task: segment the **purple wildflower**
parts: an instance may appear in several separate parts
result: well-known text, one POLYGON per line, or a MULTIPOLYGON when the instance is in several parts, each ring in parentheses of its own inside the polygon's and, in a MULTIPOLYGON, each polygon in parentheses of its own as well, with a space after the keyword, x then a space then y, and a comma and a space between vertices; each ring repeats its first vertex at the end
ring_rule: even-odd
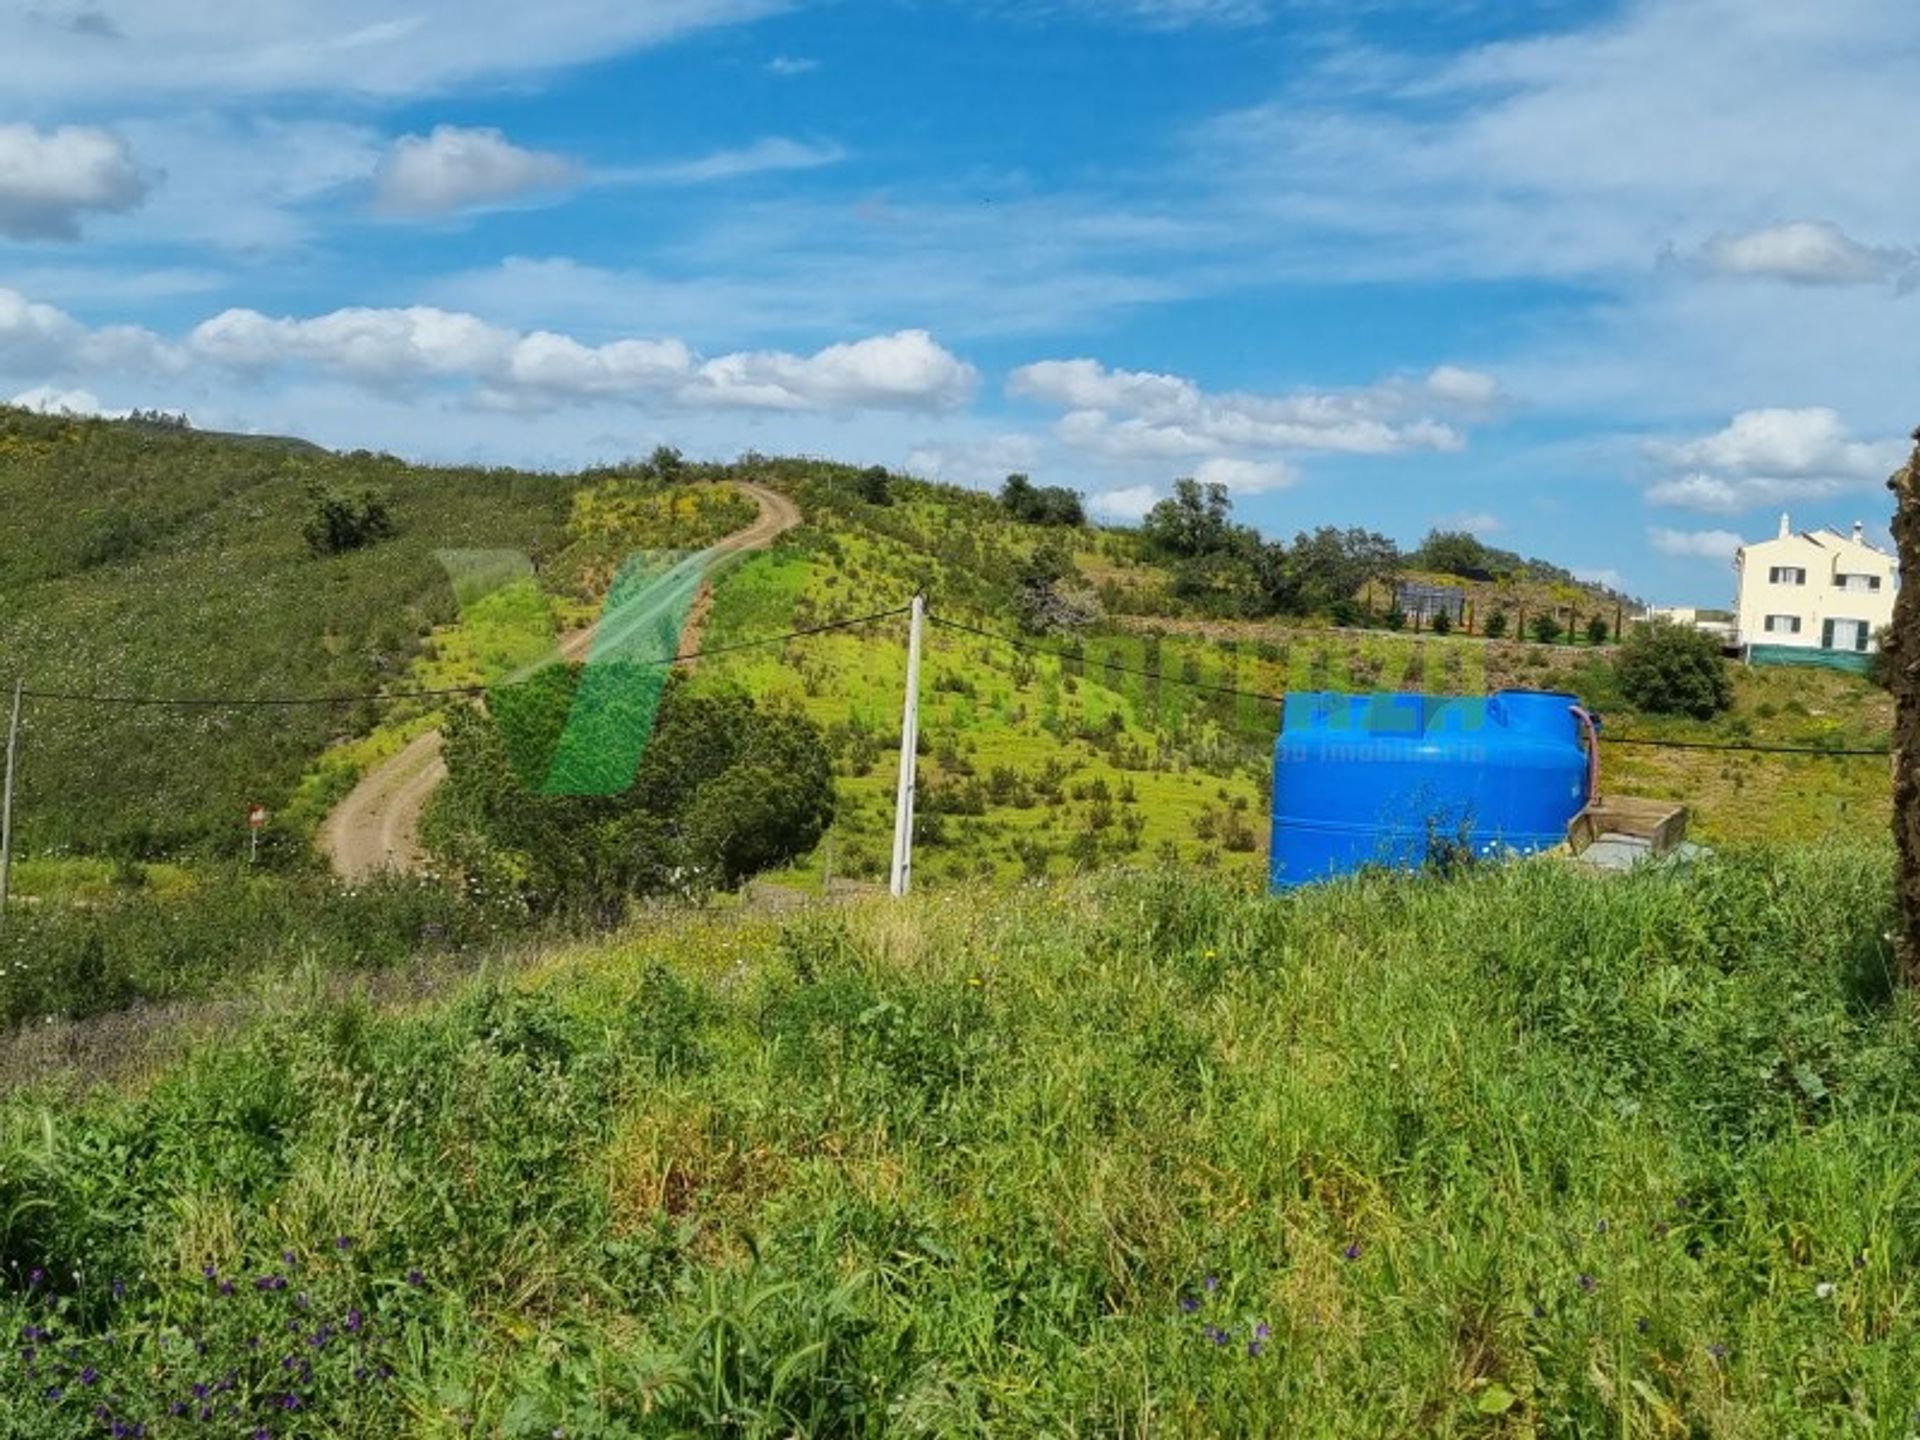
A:
POLYGON ((220 1281, 218 1288, 219 1293, 224 1297, 231 1297, 235 1292, 234 1282, 229 1279, 220 1281))
POLYGON ((1356 1261, 1360 1258, 1362 1251, 1361 1243, 1357 1240, 1349 1243, 1342 1253, 1345 1260, 1351 1262, 1356 1261))
POLYGON ((1203 1289, 1210 1293, 1217 1291, 1219 1284, 1218 1277, 1213 1275, 1209 1275, 1204 1278, 1202 1283, 1203 1289))
POLYGON ((350 1249, 354 1243, 352 1238, 346 1235, 342 1235, 335 1238, 335 1249, 343 1251, 350 1249))
POLYGON ((363 1313, 356 1308, 350 1308, 344 1322, 344 1328, 350 1333, 359 1333, 364 1323, 363 1313))
MULTIPOLYGON (((1191 1314, 1198 1312, 1201 1303, 1198 1298, 1191 1295, 1185 1295, 1180 1298, 1180 1307, 1184 1313, 1191 1314)), ((358 1329, 357 1325, 349 1325, 353 1329, 358 1329)))
POLYGON ((91 1386, 99 1380, 99 1373, 93 1366, 87 1366, 80 1371, 79 1379, 83 1385, 91 1386))
POLYGON ((1250 1340, 1247 1345, 1247 1354, 1252 1358, 1258 1358, 1263 1354, 1265 1346, 1261 1340, 1250 1340))
POLYGON ((1583 1292, 1592 1293, 1597 1287, 1597 1282, 1591 1274, 1582 1273, 1577 1278, 1576 1284, 1583 1292))
POLYGON ((413 1269, 408 1272, 406 1279, 408 1284, 416 1288, 423 1287, 425 1283, 425 1277, 419 1269, 413 1269))

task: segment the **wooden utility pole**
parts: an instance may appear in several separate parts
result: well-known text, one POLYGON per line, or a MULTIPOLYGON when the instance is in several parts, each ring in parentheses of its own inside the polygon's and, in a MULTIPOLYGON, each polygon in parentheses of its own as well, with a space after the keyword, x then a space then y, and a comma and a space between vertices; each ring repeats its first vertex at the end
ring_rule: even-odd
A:
POLYGON ((1899 856, 1899 927, 1896 937, 1896 961, 1905 984, 1920 985, 1920 430, 1914 431, 1915 449, 1906 467, 1888 481, 1897 498, 1893 527, 1898 554, 1900 583, 1888 645, 1887 667, 1896 701, 1893 765, 1893 821, 1899 856))
POLYGON ((24 680, 17 680, 14 688, 5 751, 4 778, 0 780, 0 925, 4 923, 9 896, 12 853, 12 819, 18 746, 24 695, 24 680))
POLYGON ((896 807, 896 820, 890 890, 894 897, 904 897, 910 891, 912 847, 917 760, 917 718, 919 681, 925 601, 923 596, 916 594, 912 603, 907 674, 896 807))

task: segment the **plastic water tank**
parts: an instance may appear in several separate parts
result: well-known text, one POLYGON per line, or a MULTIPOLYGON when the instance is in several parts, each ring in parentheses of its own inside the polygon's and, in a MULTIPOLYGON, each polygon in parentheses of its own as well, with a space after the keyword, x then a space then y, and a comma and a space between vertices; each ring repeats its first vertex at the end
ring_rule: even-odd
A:
POLYGON ((1309 692, 1288 694, 1274 770, 1271 876, 1274 889, 1290 888, 1377 865, 1411 869, 1424 863, 1435 844, 1468 847, 1477 854, 1538 851, 1562 842, 1568 824, 1588 800, 1588 758, 1575 695, 1515 690, 1484 697, 1445 697, 1408 693, 1367 695, 1309 692))

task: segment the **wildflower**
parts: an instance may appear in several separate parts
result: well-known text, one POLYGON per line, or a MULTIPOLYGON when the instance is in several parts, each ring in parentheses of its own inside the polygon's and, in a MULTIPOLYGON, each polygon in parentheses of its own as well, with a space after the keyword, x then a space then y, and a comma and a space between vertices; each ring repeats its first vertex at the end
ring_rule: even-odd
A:
POLYGON ((1263 1354, 1265 1346, 1262 1341, 1256 1339, 1248 1341, 1247 1348, 1247 1354, 1252 1358, 1258 1358, 1263 1354))
POLYGON ((335 1244, 336 1249, 342 1251, 350 1249, 354 1243, 351 1237, 343 1235, 336 1237, 335 1244))
MULTIPOLYGON (((1200 1307, 1199 1298, 1189 1295, 1181 1297, 1180 1304, 1182 1311, 1188 1314, 1192 1314, 1198 1311, 1200 1307)), ((349 1327, 357 1329, 357 1325, 349 1327)))
POLYGON ((1636 1332, 1643 1335, 1648 1333, 1650 1329, 1650 1322, 1646 1317, 1642 1317, 1636 1320, 1636 1332))
POLYGON ((217 1270, 213 1263, 209 1261, 203 1265, 202 1270, 203 1275, 207 1280, 212 1281, 217 1278, 217 1270))
POLYGON ((364 1320, 363 1313, 356 1308, 350 1308, 344 1321, 344 1328, 350 1333, 358 1333, 362 1327, 364 1320))
POLYGON ((1604 1217, 1596 1223, 1596 1233, 1603 1235, 1608 1233, 1609 1229, 1609 1223, 1604 1217))
POLYGON ((1726 1360, 1730 1352, 1728 1346, 1723 1343, 1715 1342, 1707 1347, 1708 1354, 1716 1360, 1726 1360))
POLYGON ((1356 1240, 1348 1244, 1342 1253, 1345 1259, 1350 1262, 1356 1261, 1360 1258, 1362 1251, 1361 1243, 1356 1240))
POLYGON ((223 1280, 219 1283, 218 1290, 220 1295, 224 1297, 231 1297, 235 1292, 235 1288, 232 1280, 223 1280))
POLYGON ((83 1385, 91 1386, 97 1382, 99 1378, 98 1370, 91 1366, 87 1366, 81 1372, 79 1378, 83 1385))
POLYGON ((425 1283, 425 1277, 419 1269, 413 1269, 408 1272, 406 1279, 408 1284, 416 1288, 423 1287, 425 1283))
POLYGON ((290 1267, 296 1263, 295 1253, 290 1250, 283 1250, 282 1255, 284 1263, 290 1267))
POLYGON ((1202 1283, 1203 1289, 1210 1293, 1217 1291, 1219 1283, 1217 1276, 1209 1275, 1204 1278, 1202 1283))
POLYGON ((1867 1261, 1867 1251, 1862 1250, 1854 1257, 1853 1264, 1854 1269, 1859 1270, 1865 1268, 1867 1261))
POLYGON ((1592 1293, 1597 1287, 1597 1282, 1591 1274, 1582 1273, 1577 1278, 1576 1284, 1583 1292, 1592 1293))
POLYGON ((1821 1281, 1816 1285, 1815 1290, 1816 1297, 1821 1300, 1830 1299, 1835 1292, 1835 1285, 1829 1281, 1821 1281))

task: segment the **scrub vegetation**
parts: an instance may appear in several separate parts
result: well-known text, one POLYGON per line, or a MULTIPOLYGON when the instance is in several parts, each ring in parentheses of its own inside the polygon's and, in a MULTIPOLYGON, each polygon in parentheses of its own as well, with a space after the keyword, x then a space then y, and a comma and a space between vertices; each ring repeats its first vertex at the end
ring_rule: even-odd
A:
POLYGON ((0 1362, 0 1435, 542 1436, 791 1435, 1905 1435, 1920 1381, 1915 1009, 1888 981, 1891 849, 1870 845, 1738 852, 1683 871, 1598 880, 1543 860, 1451 878, 1369 877, 1273 899, 1222 878, 1149 871, 770 915, 675 917, 409 1010, 322 1001, 210 1040, 185 1062, 126 1092, 19 1091, 0 1104, 0 1319, 15 1339, 0 1362))

